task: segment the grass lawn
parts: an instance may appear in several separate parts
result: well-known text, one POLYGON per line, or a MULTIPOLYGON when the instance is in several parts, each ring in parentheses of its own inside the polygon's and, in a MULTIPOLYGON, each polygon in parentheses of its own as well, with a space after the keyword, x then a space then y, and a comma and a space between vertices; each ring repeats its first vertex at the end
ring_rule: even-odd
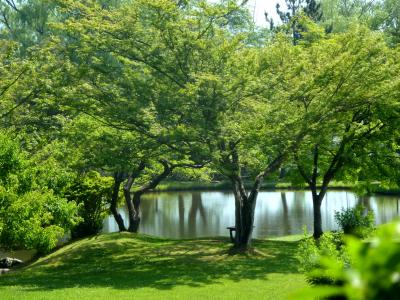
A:
POLYGON ((0 277, 0 299, 138 299, 286 299, 294 291, 306 286, 304 276, 297 271, 296 262, 293 256, 298 242, 289 239, 281 240, 255 241, 256 252, 250 255, 229 255, 230 244, 224 239, 170 240, 126 233, 113 233, 95 236, 72 243, 24 268, 0 277))

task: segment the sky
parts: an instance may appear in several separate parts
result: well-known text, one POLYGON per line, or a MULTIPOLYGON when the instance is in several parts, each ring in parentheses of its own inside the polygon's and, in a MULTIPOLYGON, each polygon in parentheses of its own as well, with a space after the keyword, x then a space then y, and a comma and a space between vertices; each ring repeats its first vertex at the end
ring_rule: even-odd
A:
POLYGON ((278 15, 276 13, 276 4, 279 3, 282 7, 286 8, 284 0, 249 0, 248 4, 250 9, 254 14, 254 19, 257 25, 263 26, 266 25, 265 17, 264 16, 264 12, 267 12, 269 16, 273 17, 275 24, 279 19, 278 15))

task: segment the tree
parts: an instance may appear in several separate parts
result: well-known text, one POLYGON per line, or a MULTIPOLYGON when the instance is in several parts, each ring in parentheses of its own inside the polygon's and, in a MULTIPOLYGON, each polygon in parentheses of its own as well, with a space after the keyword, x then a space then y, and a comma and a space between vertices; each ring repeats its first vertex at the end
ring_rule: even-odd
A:
MULTIPOLYGON (((62 33, 64 50, 71 55, 67 72, 70 85, 63 97, 72 108, 92 117, 118 134, 131 134, 138 137, 140 142, 136 144, 143 159, 138 159, 135 165, 124 164, 131 170, 116 170, 116 185, 120 184, 127 178, 124 187, 124 193, 130 213, 132 231, 136 230, 134 226, 141 195, 154 187, 175 169, 185 167, 201 167, 207 160, 207 143, 205 139, 208 129, 200 126, 210 124, 209 120, 203 119, 204 115, 193 114, 193 107, 185 103, 192 87, 191 83, 201 71, 200 65, 206 61, 207 44, 203 44, 221 20, 213 21, 214 14, 222 14, 218 5, 203 19, 196 30, 191 29, 195 19, 187 19, 180 8, 174 3, 150 3, 146 1, 139 1, 134 5, 111 11, 101 10, 97 12, 97 7, 66 3, 64 8, 67 12, 71 9, 93 16, 89 23, 79 17, 72 17, 68 24, 59 24, 62 33), (143 173, 152 169, 158 170, 148 182, 135 189, 133 183, 143 173), (133 200, 129 198, 132 187, 134 191, 133 200), (140 15, 139 22, 131 17, 140 15), (181 33, 182 28, 187 28, 186 34, 181 33), (74 37, 75 33, 81 34, 80 38, 74 37), (151 38, 147 32, 152 32, 151 38)), ((200 19, 201 14, 195 9, 189 12, 200 19)), ((131 147, 133 156, 137 155, 136 150, 131 147)), ((204 103, 204 107, 210 112, 210 108, 204 103)))
POLYGON ((379 1, 361 0, 321 0, 321 9, 323 13, 323 16, 319 23, 324 26, 327 32, 344 32, 351 29, 351 26, 357 24, 367 26, 373 30, 378 30, 380 26, 375 18, 380 14, 379 11, 379 1))
POLYGON ((21 43, 23 50, 25 50, 39 41, 47 34, 47 23, 52 11, 54 7, 50 2, 46 1, 26 0, 28 1, 14 0, 2 0, 0 3, 0 23, 2 27, 0 31, 2 38, 14 41, 21 43))
POLYGON ((304 13, 308 17, 315 22, 321 21, 323 14, 321 10, 321 4, 314 0, 285 0, 286 10, 281 10, 280 3, 276 4, 276 11, 282 22, 291 29, 293 44, 296 44, 299 39, 301 39, 302 32, 304 29, 298 21, 297 18, 300 13, 304 13))
POLYGON ((383 28, 387 35, 388 35, 389 41, 392 45, 398 45, 400 41, 400 2, 393 0, 385 0, 378 3, 378 10, 374 19, 377 28, 383 28))
POLYGON ((0 106, 2 112, 0 116, 3 129, 5 125, 12 117, 13 112, 21 106, 24 105, 30 101, 38 94, 38 90, 34 88, 33 89, 28 87, 27 81, 33 74, 32 66, 28 60, 21 59, 17 57, 18 48, 18 44, 8 41, 2 40, 0 43, 0 59, 1 57, 0 70, 1 79, 0 86, 0 106))
MULTIPOLYGON (((121 231, 137 232, 140 224, 140 204, 142 195, 156 187, 159 183, 170 175, 176 168, 191 167, 201 167, 192 164, 187 160, 172 153, 170 149, 133 131, 120 130, 101 123, 94 119, 83 114, 75 119, 70 125, 65 128, 66 136, 70 148, 75 148, 78 155, 70 165, 81 173, 86 173, 91 170, 97 170, 104 174, 112 175, 114 179, 112 195, 109 200, 111 211, 121 231), (125 199, 125 203, 128 209, 129 224, 126 228, 124 221, 117 210, 121 188, 125 199)), ((97 185, 101 182, 99 177, 97 185)))
POLYGON ((290 91, 287 96, 297 103, 307 125, 307 133, 292 154, 298 173, 311 190, 313 199, 314 221, 314 237, 318 238, 322 235, 321 204, 332 180, 341 178, 348 181, 357 179, 363 164, 371 159, 371 149, 381 146, 396 128, 398 87, 398 53, 388 48, 381 34, 371 32, 364 28, 354 28, 349 32, 331 36, 315 43, 297 46, 293 53, 297 60, 293 67, 292 78, 296 77, 287 87, 290 91))
MULTIPOLYGON (((195 2, 183 9, 172 1, 151 2, 143 0, 122 8, 110 11, 76 3, 62 6, 66 11, 73 9, 74 13, 68 22, 57 25, 64 40, 57 41, 57 50, 69 55, 67 72, 70 84, 63 96, 71 107, 93 117, 111 128, 129 132, 139 136, 141 140, 156 143, 150 147, 143 145, 144 156, 151 156, 155 147, 163 149, 155 161, 163 167, 155 177, 137 189, 132 184, 146 167, 146 160, 130 168, 128 179, 124 185, 125 195, 130 211, 136 212, 135 202, 143 193, 152 188, 177 167, 196 167, 208 163, 231 181, 236 204, 236 246, 248 248, 253 228, 255 204, 263 180, 273 174, 287 157, 295 139, 301 138, 301 133, 295 129, 296 118, 290 118, 294 108, 289 102, 270 101, 273 83, 269 78, 270 63, 278 63, 277 58, 272 62, 262 60, 253 44, 248 44, 246 28, 233 30, 230 16, 241 8, 232 4, 209 5, 203 2, 195 2), (253 186, 248 192, 245 188, 245 176, 242 169, 253 170, 250 175, 254 178, 253 186), (129 198, 131 187, 134 191, 133 204, 129 198), (264 77, 262 82, 257 78, 261 73, 264 77)), ((130 213, 133 225, 137 216, 130 213)), ((123 182, 123 175, 118 182, 123 182)))
POLYGON ((103 219, 109 214, 108 205, 110 201, 112 192, 112 178, 100 175, 98 172, 92 171, 77 177, 71 184, 65 193, 65 197, 70 201, 73 201, 79 205, 78 215, 83 219, 71 229, 71 237, 74 239, 96 234, 100 232, 103 226, 103 219))

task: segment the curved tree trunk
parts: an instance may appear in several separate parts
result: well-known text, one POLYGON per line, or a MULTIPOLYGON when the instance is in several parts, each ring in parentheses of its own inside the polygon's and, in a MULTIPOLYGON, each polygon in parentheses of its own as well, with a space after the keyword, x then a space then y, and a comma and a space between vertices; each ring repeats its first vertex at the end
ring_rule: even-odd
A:
POLYGON ((113 190, 110 207, 110 210, 113 215, 116 222, 120 231, 126 231, 126 227, 125 227, 123 218, 122 217, 119 213, 117 209, 118 199, 120 187, 123 179, 123 177, 122 173, 118 172, 117 171, 114 175, 114 183, 113 190))
POLYGON ((132 186, 135 180, 145 168, 145 162, 141 162, 137 168, 130 174, 127 181, 124 186, 123 191, 124 189, 124 195, 128 211, 128 216, 129 222, 128 231, 131 232, 137 232, 138 226, 138 222, 140 222, 139 214, 140 196, 139 197, 139 203, 136 204, 137 208, 135 208, 135 206, 134 202, 135 201, 138 202, 135 198, 135 192, 134 197, 134 201, 133 201, 132 202, 131 192, 132 186), (139 217, 139 221, 137 220, 139 217))
POLYGON ((323 233, 322 227, 321 204, 327 192, 329 184, 334 177, 338 170, 343 166, 344 160, 342 155, 347 141, 343 140, 342 141, 338 150, 334 156, 327 170, 323 176, 323 178, 320 190, 318 191, 317 185, 317 181, 319 174, 318 166, 319 158, 319 145, 317 144, 314 145, 313 156, 313 166, 311 174, 307 174, 306 170, 303 167, 298 158, 295 152, 295 158, 297 162, 297 166, 299 171, 301 175, 308 184, 310 188, 312 193, 313 205, 313 225, 314 229, 313 236, 316 239, 320 238, 323 233))
POLYGON ((155 176, 149 181, 137 189, 133 194, 133 200, 131 194, 131 190, 134 180, 140 173, 145 167, 145 163, 140 164, 137 170, 134 171, 129 177, 124 187, 124 193, 128 209, 129 219, 129 224, 128 231, 133 232, 137 232, 138 230, 141 218, 140 217, 140 210, 141 196, 145 193, 153 189, 172 172, 175 168, 180 167, 190 167, 195 168, 202 167, 197 165, 177 164, 171 164, 166 160, 160 160, 160 162, 163 166, 163 171, 155 176))
POLYGON ((131 194, 130 189, 125 189, 124 187, 124 194, 128 211, 128 221, 129 219, 128 231, 131 232, 137 232, 135 231, 134 231, 135 225, 134 227, 136 213, 135 210, 131 197, 131 194))
POLYGON ((131 232, 137 233, 138 231, 141 219, 140 214, 140 206, 142 193, 136 192, 133 195, 133 212, 131 216, 132 218, 130 219, 129 230, 131 232))

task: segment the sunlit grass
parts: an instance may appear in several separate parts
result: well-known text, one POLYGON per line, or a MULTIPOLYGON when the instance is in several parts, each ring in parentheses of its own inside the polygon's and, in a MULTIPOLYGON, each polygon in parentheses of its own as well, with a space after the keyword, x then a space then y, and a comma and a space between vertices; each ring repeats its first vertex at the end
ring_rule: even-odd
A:
POLYGON ((297 272, 296 262, 293 257, 297 242, 272 240, 256 241, 254 245, 257 251, 252 254, 229 255, 230 244, 225 239, 167 240, 141 235, 134 235, 126 233, 114 233, 101 235, 78 241, 40 259, 25 269, 0 277, 0 291, 1 299, 187 299, 237 299, 241 298, 262 299, 285 299, 292 292, 306 285, 303 275, 297 272))

